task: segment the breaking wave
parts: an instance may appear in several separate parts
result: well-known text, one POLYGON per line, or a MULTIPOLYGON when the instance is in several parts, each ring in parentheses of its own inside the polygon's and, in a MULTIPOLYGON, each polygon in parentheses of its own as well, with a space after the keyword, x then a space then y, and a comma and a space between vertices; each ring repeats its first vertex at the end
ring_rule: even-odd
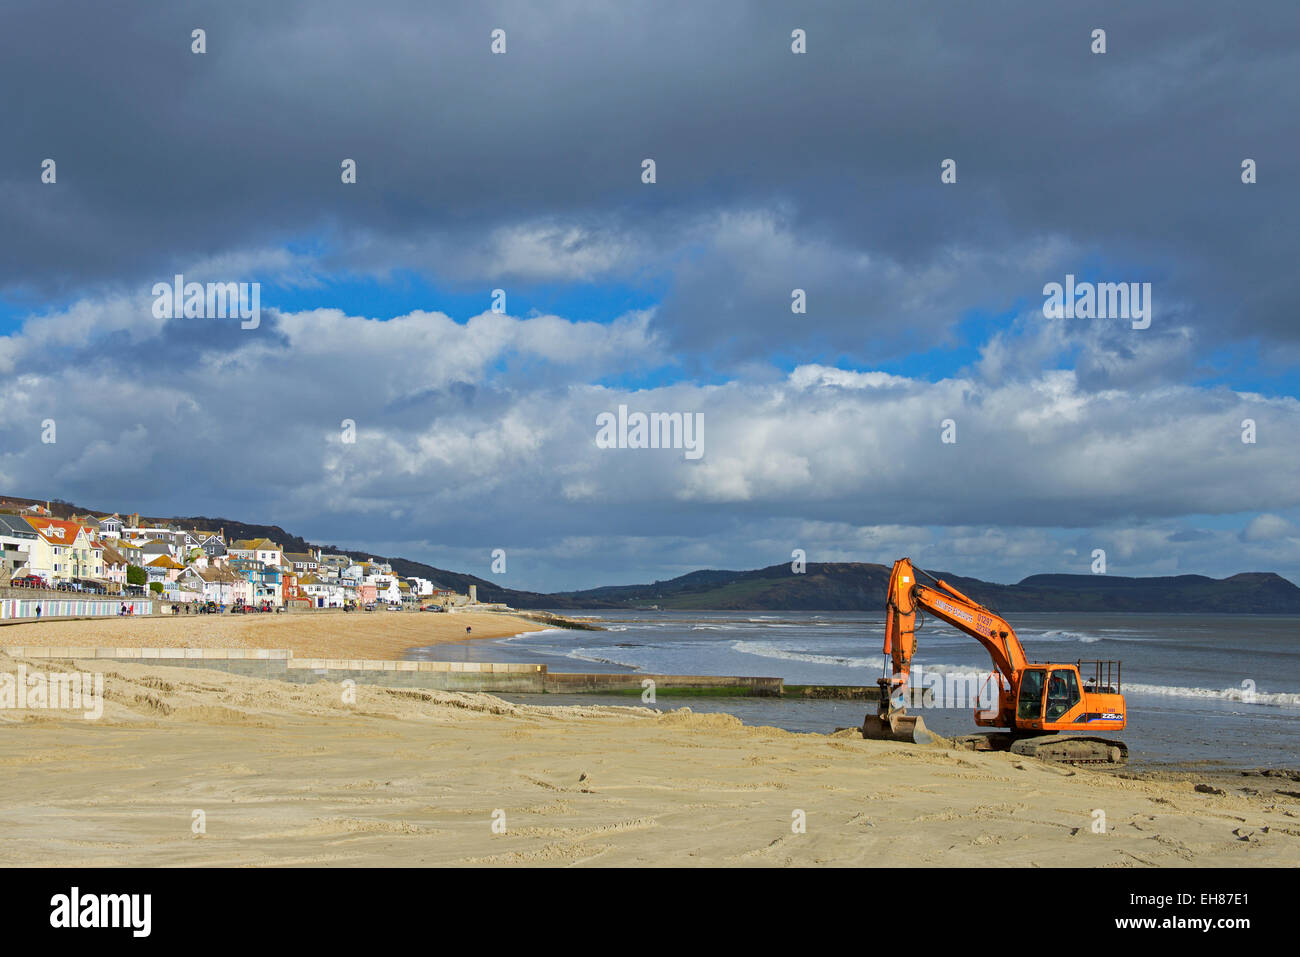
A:
POLYGON ((542 630, 524 632, 514 635, 502 638, 501 641, 514 641, 526 638, 532 638, 568 632, 570 629, 556 628, 547 628, 542 630))
POLYGON ((1039 634, 1025 635, 1026 640, 1033 641, 1076 641, 1082 643, 1093 643, 1102 640, 1101 636, 1091 635, 1065 630, 1052 630, 1039 634))
POLYGON ((643 668, 639 665, 612 657, 606 657, 616 653, 614 649, 594 648, 583 650, 571 650, 565 653, 566 658, 577 660, 629 668, 635 671, 639 671, 643 668))
POLYGON ((768 658, 817 664, 850 667, 873 667, 878 669, 881 665, 882 657, 878 655, 871 657, 859 657, 818 654, 782 649, 771 644, 738 640, 731 645, 731 649, 736 652, 768 658))
POLYGON ((1153 685, 1125 682, 1122 690, 1126 693, 1132 692, 1138 694, 1233 701, 1249 704, 1280 707, 1300 707, 1300 693, 1249 691, 1243 688, 1210 689, 1204 688, 1153 685))

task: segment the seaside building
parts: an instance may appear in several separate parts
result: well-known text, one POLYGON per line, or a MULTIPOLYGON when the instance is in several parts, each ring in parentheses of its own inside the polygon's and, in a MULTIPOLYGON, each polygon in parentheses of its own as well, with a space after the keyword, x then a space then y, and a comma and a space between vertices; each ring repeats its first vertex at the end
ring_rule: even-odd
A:
POLYGON ((126 556, 113 545, 106 542, 103 545, 103 579, 110 585, 109 592, 122 593, 127 583, 127 570, 130 564, 126 556))
POLYGON ((407 578, 412 593, 415 597, 422 598, 432 596, 439 586, 430 580, 413 576, 407 578))
POLYGON ((103 559, 102 546, 87 527, 76 523, 53 519, 28 517, 27 523, 37 536, 31 543, 29 565, 32 573, 42 576, 52 583, 80 581, 98 584, 103 581, 103 559))
POLYGON ((199 539, 199 545, 210 562, 228 556, 228 548, 224 539, 224 528, 215 533, 191 533, 199 539))
POLYGON ((16 515, 0 514, 0 582, 7 582, 21 574, 29 573, 30 552, 32 544, 37 537, 35 532, 26 520, 16 515))
POLYGON ((251 603, 269 602, 278 605, 282 603, 282 573, 279 567, 257 560, 245 558, 232 558, 229 563, 230 570, 249 584, 250 595, 247 600, 251 603))
POLYGON ((319 561, 317 555, 309 552, 300 553, 284 552, 284 561, 292 565, 295 572, 302 574, 318 571, 319 561))
POLYGON ((101 539, 117 540, 121 538, 124 527, 124 523, 118 514, 114 513, 112 516, 104 517, 99 520, 99 535, 101 539))
POLYGON ((239 540, 229 544, 228 553, 232 559, 242 559, 256 561, 269 566, 282 564, 284 559, 281 547, 268 539, 260 538, 248 540, 239 540))
POLYGON ((147 562, 144 567, 149 583, 159 582, 165 585, 176 581, 186 567, 167 555, 161 555, 147 562))
POLYGON ((238 602, 251 603, 253 593, 249 582, 229 568, 217 567, 194 569, 196 576, 200 579, 203 599, 217 602, 218 604, 233 605, 238 602))

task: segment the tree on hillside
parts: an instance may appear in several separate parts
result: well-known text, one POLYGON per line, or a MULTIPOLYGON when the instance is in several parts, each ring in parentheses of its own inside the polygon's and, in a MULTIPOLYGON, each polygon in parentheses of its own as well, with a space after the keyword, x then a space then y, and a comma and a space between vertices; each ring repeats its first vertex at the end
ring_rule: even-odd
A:
POLYGON ((144 585, 147 580, 147 574, 143 567, 133 565, 128 565, 127 572, 127 583, 134 585, 144 585))

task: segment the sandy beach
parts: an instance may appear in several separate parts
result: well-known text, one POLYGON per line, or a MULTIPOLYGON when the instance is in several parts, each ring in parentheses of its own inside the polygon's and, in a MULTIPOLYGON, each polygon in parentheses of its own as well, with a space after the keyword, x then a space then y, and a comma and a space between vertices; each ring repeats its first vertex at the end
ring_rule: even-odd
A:
POLYGON ((548 626, 505 613, 483 612, 452 613, 330 611, 293 614, 199 615, 162 615, 142 617, 16 623, 0 627, 0 647, 51 646, 96 647, 178 647, 291 649, 296 657, 363 658, 400 658, 410 648, 481 638, 499 638, 543 629, 548 626))
MULTIPOLYGON (((850 732, 819 736, 743 726, 732 716, 627 708, 517 706, 488 695, 360 686, 349 704, 337 684, 295 685, 216 672, 99 661, 106 679, 104 716, 95 722, 52 711, 0 710, 0 863, 7 865, 811 865, 909 865, 1294 866, 1300 862, 1300 785, 1285 779, 1239 778, 1216 793, 1198 793, 1191 778, 1121 777, 1112 772, 1062 768, 1023 758, 863 740, 850 732)), ((0 671, 92 669, 95 663, 0 658, 0 671)), ((249 623, 259 644, 293 644, 259 637, 294 625, 270 618, 249 623)))

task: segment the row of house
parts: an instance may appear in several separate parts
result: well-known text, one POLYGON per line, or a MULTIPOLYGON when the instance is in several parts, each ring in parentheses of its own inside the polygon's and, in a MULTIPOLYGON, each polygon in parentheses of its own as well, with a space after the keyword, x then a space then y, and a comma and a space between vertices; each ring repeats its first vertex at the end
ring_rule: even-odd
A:
POLYGON ((54 585, 96 586, 117 595, 143 587, 173 601, 214 601, 220 604, 297 605, 315 608, 341 608, 349 605, 438 603, 449 606, 465 603, 467 599, 424 578, 397 576, 389 564, 315 551, 294 553, 265 538, 227 542, 224 529, 208 530, 144 523, 138 515, 74 516, 67 520, 53 519, 48 506, 35 505, 0 512, 0 583, 33 574, 54 585))

